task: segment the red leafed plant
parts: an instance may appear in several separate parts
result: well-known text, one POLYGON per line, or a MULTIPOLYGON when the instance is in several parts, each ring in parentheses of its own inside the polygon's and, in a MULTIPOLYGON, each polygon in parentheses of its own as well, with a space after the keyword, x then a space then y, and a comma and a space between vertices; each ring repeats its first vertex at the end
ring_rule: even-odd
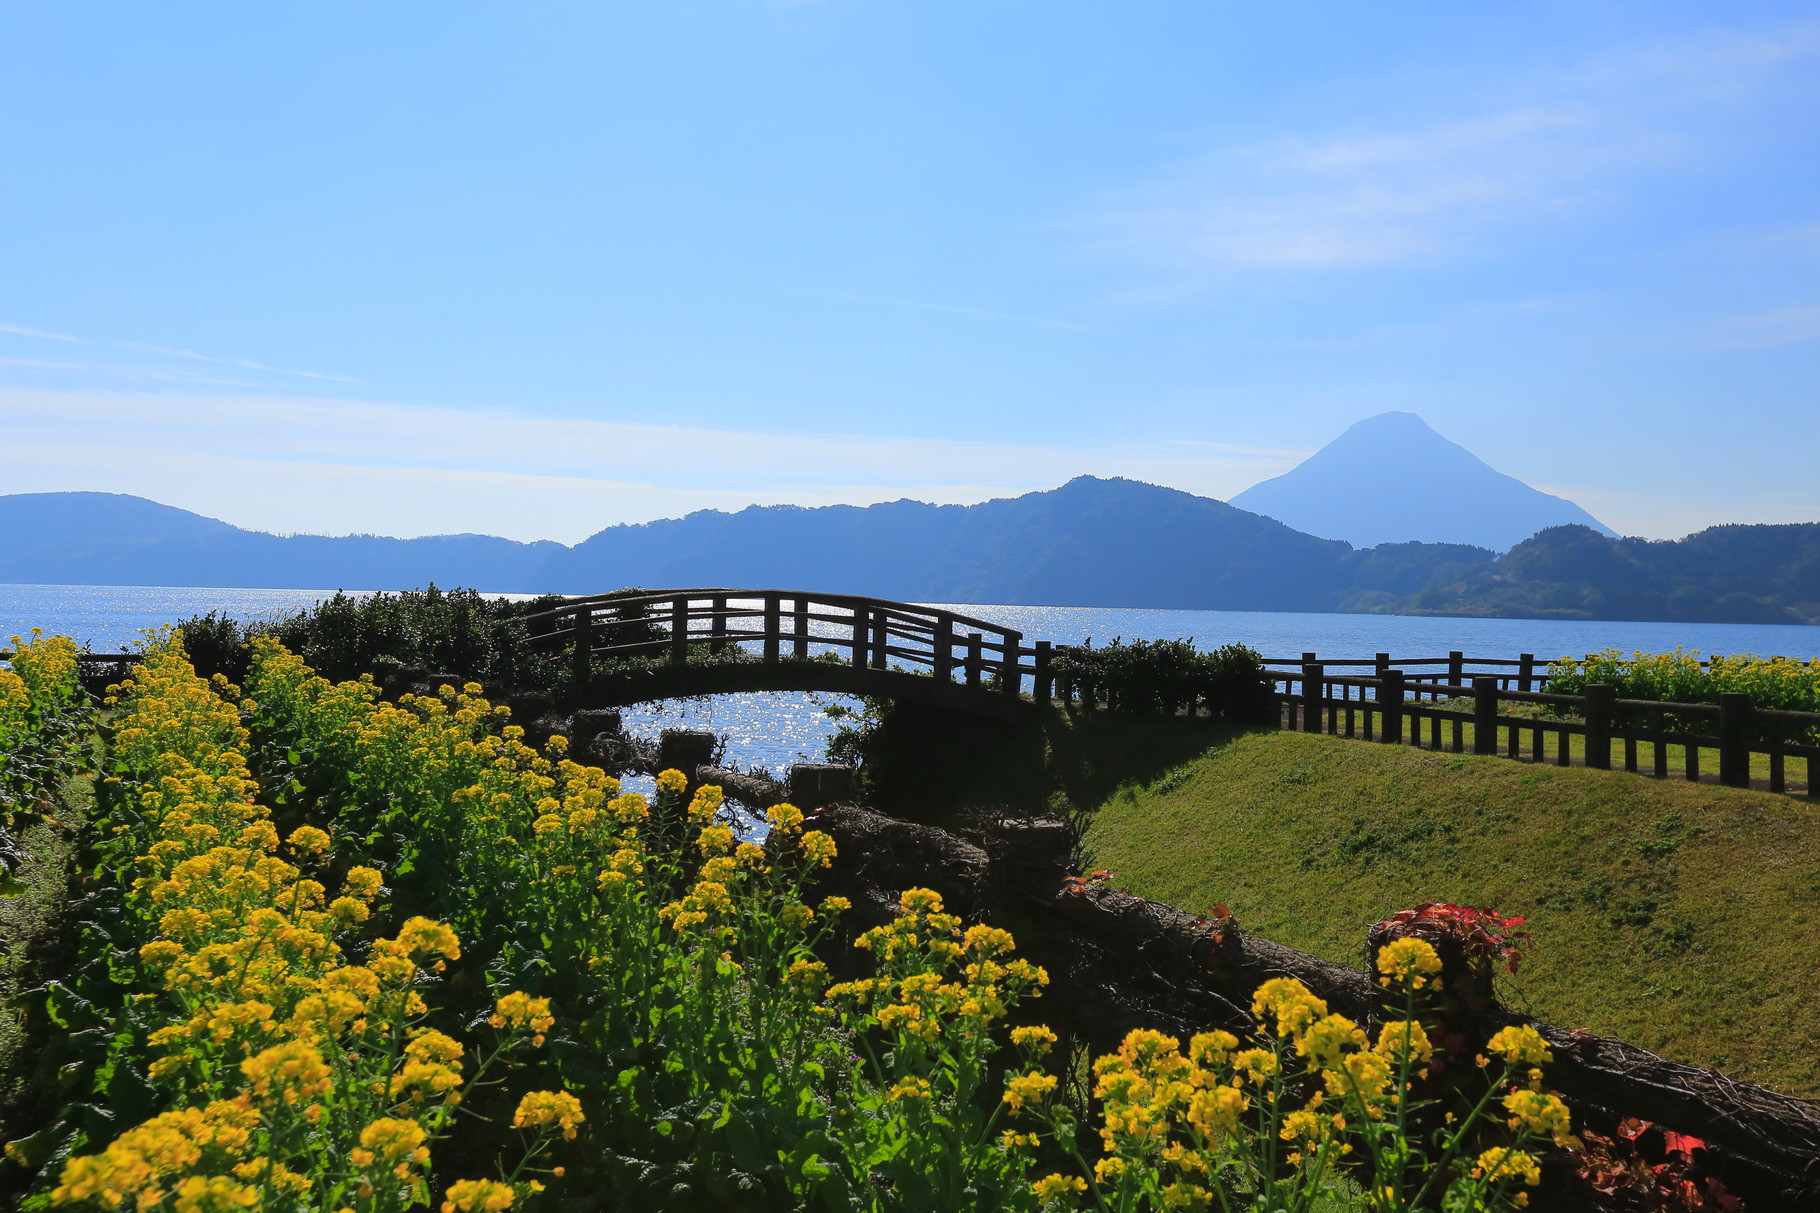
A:
POLYGON ((1436 944, 1446 940, 1454 942, 1468 959, 1504 963, 1507 973, 1516 974, 1522 947, 1528 941, 1528 933, 1520 929, 1526 920, 1521 916, 1503 916, 1488 908, 1477 908, 1442 902, 1427 902, 1397 914, 1373 927, 1373 938, 1419 937, 1436 944))
POLYGON ((1203 915, 1192 918, 1191 923, 1196 929, 1207 928, 1207 936, 1217 946, 1225 943, 1229 935, 1237 929, 1237 923, 1232 911, 1225 903, 1216 903, 1203 915))
POLYGON ((1706 1142, 1630 1116, 1619 1123, 1615 1138, 1582 1131, 1582 1149, 1576 1152, 1578 1174, 1603 1198, 1603 1207, 1637 1213, 1739 1213, 1744 1203, 1706 1170, 1706 1142))
POLYGON ((1105 887, 1113 876, 1107 869, 1097 869, 1085 876, 1072 875, 1064 878, 1061 889, 1055 896, 1059 897, 1083 893, 1090 887, 1105 887))

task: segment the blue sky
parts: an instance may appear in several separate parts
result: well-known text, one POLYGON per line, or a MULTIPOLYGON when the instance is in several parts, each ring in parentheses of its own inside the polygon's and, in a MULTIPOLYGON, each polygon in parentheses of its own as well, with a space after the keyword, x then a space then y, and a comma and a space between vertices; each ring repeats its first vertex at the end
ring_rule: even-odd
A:
POLYGON ((0 492, 126 490, 261 529, 416 534, 467 530, 572 541, 609 524, 764 501, 971 500, 1054 485, 1075 474, 1130 475, 1223 498, 1283 469, 1364 415, 1406 408, 1504 471, 1573 498, 1622 532, 1668 538, 1720 521, 1820 521, 1820 8, 1810 3, 1275 3, 780 2, 143 4, 0 3, 0 492))

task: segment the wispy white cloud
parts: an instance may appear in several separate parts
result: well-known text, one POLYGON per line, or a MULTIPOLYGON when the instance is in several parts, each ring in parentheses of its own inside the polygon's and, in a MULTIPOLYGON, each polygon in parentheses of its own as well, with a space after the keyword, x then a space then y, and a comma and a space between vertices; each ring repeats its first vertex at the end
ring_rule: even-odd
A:
POLYGON ((251 360, 216 357, 185 349, 172 348, 133 342, 115 342, 114 346, 126 350, 249 369, 271 373, 315 379, 354 383, 360 381, 353 378, 319 372, 290 370, 272 367, 251 360))
MULTIPOLYGON (((52 332, 8 323, 0 323, 0 333, 83 345, 102 346, 142 354, 208 363, 274 374, 318 380, 357 383, 359 379, 322 372, 277 368, 246 359, 217 357, 190 350, 131 341, 105 341, 52 332)), ((127 368, 108 368, 90 365, 35 363, 25 360, 0 360, 12 365, 35 365, 45 368, 84 369, 106 374, 137 375, 154 380, 169 377, 127 368)), ((215 380, 196 381, 238 385, 241 381, 215 380)))
POLYGON ((78 337, 62 334, 6 323, 0 321, 0 332, 21 336, 52 340, 69 343, 84 343, 84 339, 78 337))
POLYGON ((122 379, 203 386, 260 388, 268 385, 257 381, 222 378, 217 375, 205 375, 181 369, 150 367, 143 365, 113 365, 79 362, 11 357, 0 357, 0 365, 40 371, 73 372, 122 379))
POLYGON ((1118 259, 1174 273, 1206 274, 1259 269, 1350 270, 1425 259, 1471 247, 1494 232, 1613 206, 1636 171, 1670 167, 1685 171, 1698 158, 1697 110, 1748 93, 1772 75, 1820 53, 1820 26, 1805 25, 1771 33, 1723 34, 1616 53, 1566 72, 1486 85, 1475 96, 1456 98, 1446 119, 1375 128, 1342 121, 1325 130, 1222 143, 1104 198, 1078 225, 1092 241, 1118 259))
POLYGON ((1273 450, 1171 443, 1084 447, 832 434, 767 434, 324 400, 0 390, 0 426, 10 437, 0 460, 0 492, 88 489, 133 492, 258 529, 321 532, 370 531, 401 535, 468 531, 573 541, 613 523, 645 521, 705 508, 737 509, 752 504, 859 504, 903 498, 959 504, 1055 486, 1077 475, 1126 476, 1221 498, 1293 466, 1297 456, 1273 450))
POLYGON ((1820 304, 1781 309, 1748 316, 1735 317, 1720 323, 1712 335, 1712 344, 1722 349, 1754 349, 1807 343, 1820 340, 1820 304))

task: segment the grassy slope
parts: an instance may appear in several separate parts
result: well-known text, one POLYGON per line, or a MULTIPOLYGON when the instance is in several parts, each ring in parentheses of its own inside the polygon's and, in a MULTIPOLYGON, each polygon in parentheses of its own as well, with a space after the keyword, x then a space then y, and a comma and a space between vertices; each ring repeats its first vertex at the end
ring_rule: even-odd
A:
POLYGON ((1246 929, 1327 958, 1357 965, 1368 924, 1424 899, 1469 903, 1529 917, 1534 939, 1520 975, 1503 983, 1505 1001, 1554 1023, 1620 1037, 1666 1055, 1803 1095, 1820 1094, 1820 959, 1814 949, 1820 909, 1820 805, 1770 794, 1651 780, 1621 773, 1556 768, 1291 733, 1260 733, 1228 738, 1194 761, 1104 800, 1087 842, 1121 889, 1194 911, 1225 901, 1246 929))

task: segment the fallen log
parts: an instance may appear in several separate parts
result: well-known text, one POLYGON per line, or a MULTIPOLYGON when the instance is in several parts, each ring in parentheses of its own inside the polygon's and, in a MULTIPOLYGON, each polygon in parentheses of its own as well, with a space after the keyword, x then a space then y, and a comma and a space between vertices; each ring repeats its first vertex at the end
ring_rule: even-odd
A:
MULTIPOLYGON (((1367 1024, 1378 1015, 1378 992, 1368 972, 1317 958, 1251 934, 1080 879, 1070 860, 1075 835, 1063 822, 1001 819, 952 832, 855 808, 837 807, 813 815, 814 826, 834 836, 841 856, 817 893, 838 893, 852 900, 850 935, 893 918, 901 891, 924 886, 940 892, 952 912, 1012 930, 1023 954, 1048 969, 1052 982, 1040 1005, 1044 1020, 1099 1052, 1111 1050, 1132 1027, 1153 1027, 1183 1038, 1216 1027, 1243 1033, 1257 1029, 1247 1009, 1258 985, 1273 977, 1294 977, 1341 1013, 1367 1024)), ((1546 1025, 1495 1005, 1474 1014, 1473 1036, 1482 1041, 1503 1025, 1531 1023, 1556 1052, 1546 1075, 1583 1124, 1608 1135, 1624 1117, 1638 1117, 1705 1141, 1721 1166, 1726 1185, 1756 1210, 1820 1210, 1820 1105, 1668 1059, 1620 1041, 1546 1025)), ((854 965, 848 950, 830 962, 854 965)))

